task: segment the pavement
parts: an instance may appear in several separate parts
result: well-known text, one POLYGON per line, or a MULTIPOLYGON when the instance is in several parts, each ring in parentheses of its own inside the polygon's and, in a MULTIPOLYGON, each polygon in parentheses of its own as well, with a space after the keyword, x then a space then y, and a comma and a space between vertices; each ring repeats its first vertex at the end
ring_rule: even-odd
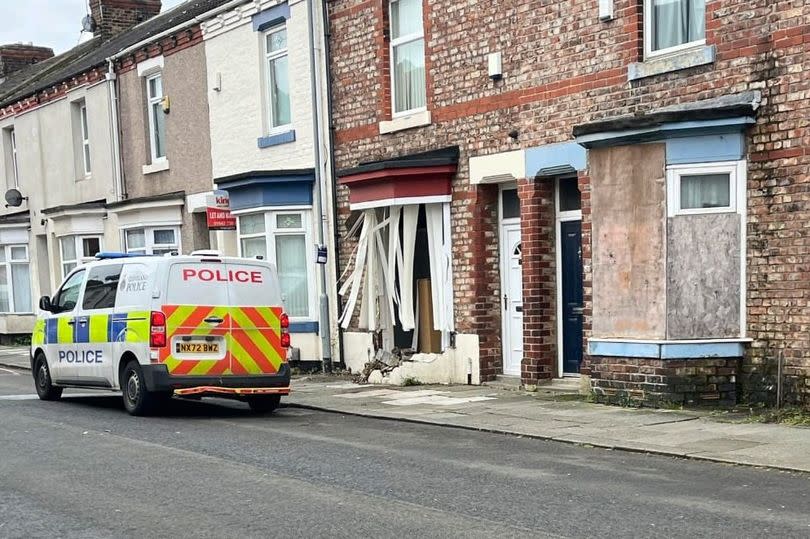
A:
POLYGON ((583 537, 807 537, 810 532, 810 492, 807 475, 571 445, 535 439, 288 407, 268 416, 253 415, 244 403, 214 399, 195 401, 174 399, 152 417, 130 417, 123 409, 120 394, 68 390, 56 403, 37 400, 28 372, 16 369, 0 369, 0 538, 223 537, 381 537, 583 537))
MULTIPOLYGON (((569 398, 482 386, 414 386, 410 387, 364 386, 336 377, 304 376, 293 380, 291 395, 283 400, 287 406, 373 418, 386 419, 504 434, 588 446, 734 464, 810 473, 810 428, 727 420, 722 415, 703 411, 635 409, 595 404, 569 398)), ((24 370, 30 369, 27 349, 0 347, 0 367, 24 370)))

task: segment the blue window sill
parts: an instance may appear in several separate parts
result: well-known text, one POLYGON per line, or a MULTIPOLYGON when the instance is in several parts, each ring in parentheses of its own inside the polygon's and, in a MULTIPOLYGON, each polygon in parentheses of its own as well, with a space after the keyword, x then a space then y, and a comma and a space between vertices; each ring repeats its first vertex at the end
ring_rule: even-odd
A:
POLYGON ((588 345, 588 353, 593 356, 601 356, 631 358, 645 358, 669 360, 682 359, 731 358, 744 356, 745 346, 751 339, 741 339, 720 341, 688 341, 680 343, 676 341, 654 341, 596 340, 590 339, 588 345))
POLYGON ((284 132, 263 137, 258 137, 257 142, 258 148, 265 148, 293 142, 296 140, 295 135, 295 130, 291 129, 291 130, 284 132))
POLYGON ((289 331, 291 334, 298 333, 317 333, 319 324, 317 321, 303 321, 299 322, 290 322, 289 331))

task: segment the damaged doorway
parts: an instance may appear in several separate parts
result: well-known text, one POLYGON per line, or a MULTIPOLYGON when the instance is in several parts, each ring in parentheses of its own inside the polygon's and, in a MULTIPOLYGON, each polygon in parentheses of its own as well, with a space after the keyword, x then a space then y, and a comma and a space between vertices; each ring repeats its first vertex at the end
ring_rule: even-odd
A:
POLYGON ((364 209, 349 234, 357 234, 357 248, 343 277, 339 293, 347 300, 340 320, 342 328, 348 328, 359 301, 358 328, 379 336, 384 351, 401 350, 405 353, 442 353, 449 345, 449 338, 453 328, 452 273, 450 251, 449 203, 426 203, 387 206, 364 209))
POLYGON ((500 189, 500 266, 502 297, 502 331, 503 373, 507 375, 520 375, 523 355, 523 301, 522 248, 519 200, 516 187, 508 186, 500 189))
POLYGON ((576 178, 561 178, 556 183, 557 231, 557 303, 559 372, 561 376, 579 376, 583 352, 583 315, 582 230, 581 196, 576 178))

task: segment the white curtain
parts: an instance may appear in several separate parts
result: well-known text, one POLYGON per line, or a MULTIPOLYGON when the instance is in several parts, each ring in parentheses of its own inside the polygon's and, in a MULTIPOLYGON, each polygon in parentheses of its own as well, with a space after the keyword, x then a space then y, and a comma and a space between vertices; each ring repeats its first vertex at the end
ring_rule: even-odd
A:
POLYGON ((653 29, 652 51, 673 47, 705 38, 705 0, 652 0, 653 12, 651 17, 653 29))
POLYGON ((394 52, 395 106, 395 113, 424 107, 426 103, 426 90, 424 44, 424 40, 421 38, 414 41, 394 46, 394 52))
POLYGON ((725 207, 730 205, 730 183, 728 174, 716 174, 712 175, 685 175, 680 177, 680 209, 691 209, 725 207))
POLYGON ((12 285, 15 312, 32 312, 32 305, 31 284, 29 263, 11 263, 12 285))

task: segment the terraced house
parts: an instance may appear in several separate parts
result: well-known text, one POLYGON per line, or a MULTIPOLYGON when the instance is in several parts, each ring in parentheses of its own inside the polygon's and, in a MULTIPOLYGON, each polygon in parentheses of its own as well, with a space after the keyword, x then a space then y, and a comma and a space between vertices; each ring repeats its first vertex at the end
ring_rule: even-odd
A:
POLYGON ((654 404, 765 401, 775 398, 779 357, 784 359, 784 390, 789 399, 806 402, 810 394, 807 300, 809 150, 807 83, 810 9, 804 2, 718 0, 619 0, 511 1, 496 3, 405 0, 337 0, 328 3, 340 233, 348 279, 343 287, 348 366, 362 366, 372 348, 417 350, 399 373, 432 381, 483 381, 512 376, 529 386, 573 376, 602 401, 654 404))

